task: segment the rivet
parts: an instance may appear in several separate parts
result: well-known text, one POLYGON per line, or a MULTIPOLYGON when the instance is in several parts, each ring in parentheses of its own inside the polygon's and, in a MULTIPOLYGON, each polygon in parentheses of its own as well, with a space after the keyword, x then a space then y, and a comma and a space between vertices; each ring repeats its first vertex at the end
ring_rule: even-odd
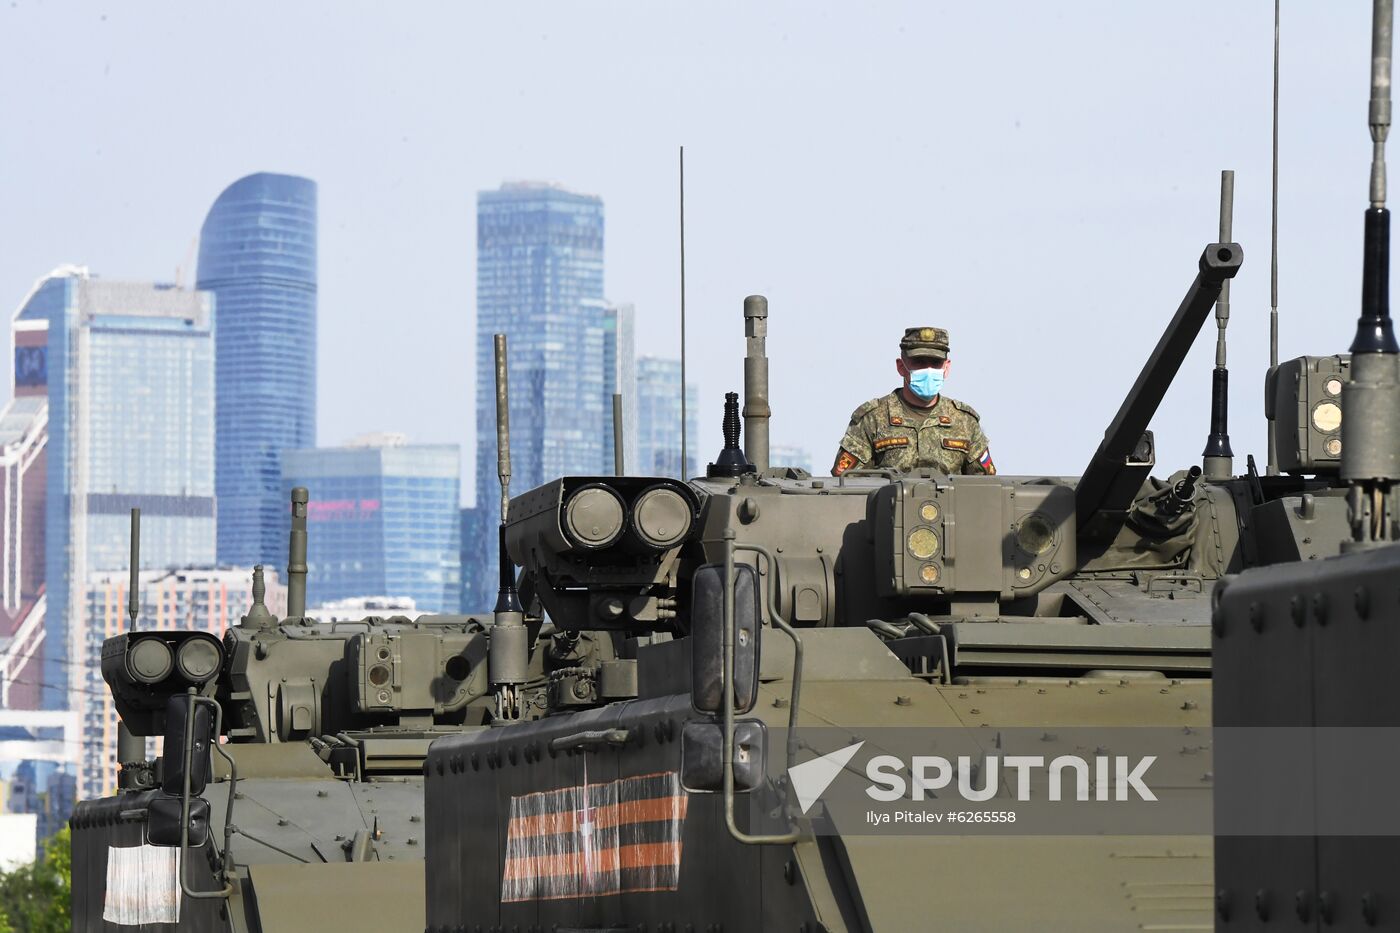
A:
POLYGON ((895 699, 895 704, 901 706, 907 706, 911 705, 912 701, 910 697, 905 695, 898 695, 895 699))
POLYGON ((1184 702, 1180 708, 1181 710, 1188 711, 1196 710, 1198 708, 1196 702, 1188 700, 1184 702))
POLYGON ((1373 895, 1369 892, 1363 892, 1361 899, 1361 907, 1362 917, 1368 926, 1375 926, 1377 915, 1375 901, 1373 895))
POLYGON ((1330 925, 1333 919, 1334 911, 1334 898, 1331 892, 1327 891, 1323 891, 1318 894, 1317 904, 1319 917, 1326 923, 1330 925))
POLYGON ((1311 897, 1307 891, 1300 889, 1295 894, 1295 909, 1297 917, 1301 921, 1306 922, 1310 919, 1311 913, 1311 897))
POLYGON ((1306 605, 1302 595, 1294 595, 1290 601, 1290 612, 1295 625, 1300 628, 1305 624, 1306 616, 1306 605))
POLYGON ((1268 892, 1264 889, 1258 889, 1255 894, 1255 905, 1256 913, 1260 920, 1267 921, 1270 915, 1269 906, 1269 899, 1268 892))
POLYGON ((786 882, 790 885, 795 884, 796 876, 796 868, 795 863, 792 859, 788 859, 784 864, 783 875, 786 882))
POLYGON ((1264 613, 1263 608, 1257 601, 1250 603, 1248 612, 1251 626, 1256 632, 1262 632, 1264 625, 1264 613))
POLYGON ((1323 592, 1314 593, 1312 600, 1313 608, 1313 613, 1319 625, 1325 626, 1328 622, 1328 617, 1329 607, 1327 595, 1323 592))
POLYGON ((1220 919, 1226 921, 1230 920, 1230 908, 1228 892, 1224 889, 1220 889, 1216 891, 1215 900, 1215 906, 1216 912, 1220 919))
POLYGON ((1354 594, 1354 601, 1357 614, 1363 620, 1368 618, 1370 613, 1370 601, 1369 592, 1366 587, 1362 586, 1357 588, 1354 594))

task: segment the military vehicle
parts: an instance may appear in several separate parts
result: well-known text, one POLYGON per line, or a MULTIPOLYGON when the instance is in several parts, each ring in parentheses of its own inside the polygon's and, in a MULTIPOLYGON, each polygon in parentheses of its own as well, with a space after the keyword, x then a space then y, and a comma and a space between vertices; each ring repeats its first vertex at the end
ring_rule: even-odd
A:
POLYGON ((180 930, 362 929, 420 931, 423 924, 423 764, 431 740, 446 733, 479 726, 489 715, 484 621, 470 616, 372 617, 356 622, 319 623, 305 615, 307 489, 293 489, 287 618, 278 620, 265 607, 262 568, 254 570, 252 610, 221 639, 202 632, 138 628, 139 513, 133 512, 131 630, 104 643, 101 668, 120 715, 120 793, 110 798, 80 802, 72 817, 74 929, 160 928, 178 916, 180 930), (164 736, 163 757, 146 760, 146 736, 164 736))
MULTIPOLYGON (((1334 417, 1316 406, 1338 400, 1328 386, 1341 380, 1340 476, 1348 517, 1341 554, 1310 563, 1251 569, 1222 581, 1216 588, 1213 633, 1217 780, 1214 909, 1217 930, 1400 929, 1400 890, 1394 866, 1400 865, 1400 822, 1394 800, 1393 777, 1400 765, 1400 707, 1391 664, 1400 645, 1400 356, 1389 311, 1390 217, 1386 205, 1384 147, 1390 126, 1393 13, 1391 0, 1375 0, 1373 12, 1372 83, 1369 119, 1373 146, 1369 206, 1365 214, 1361 313, 1348 354, 1295 369, 1300 392, 1297 427, 1334 417)), ((1315 496, 1306 493, 1283 499, 1280 533, 1319 535, 1315 496)))
MULTIPOLYGON (((220 643, 197 633, 131 630, 104 648, 104 670, 124 722, 122 794, 81 804, 74 816, 74 924, 154 924, 178 904, 180 929, 640 930, 685 933, 745 930, 952 929, 1189 930, 1279 915, 1292 875, 1322 875, 1323 847, 1241 837, 1215 845, 1207 832, 881 834, 845 831, 829 807, 797 788, 794 771, 859 745, 835 769, 858 772, 903 729, 955 736, 987 758, 1018 730, 1034 730, 1046 753, 1075 751, 1069 730, 1148 729, 1199 737, 1212 722, 1212 643, 1231 675, 1220 695, 1281 717, 1323 696, 1319 683, 1358 653, 1325 655, 1318 634, 1331 604, 1393 614, 1393 548, 1341 556, 1344 541, 1394 540, 1395 398, 1394 344, 1357 341, 1350 354, 1299 358, 1271 370, 1266 393, 1277 471, 1235 474, 1225 421, 1227 381, 1220 353, 1204 460, 1158 480, 1150 421, 1213 305, 1222 331, 1243 249, 1230 239, 1227 195, 1219 238, 1201 252, 1194 280, 1079 478, 853 471, 832 479, 768 465, 767 301, 745 299, 745 398, 726 397, 722 449, 703 477, 569 476, 511 498, 504 337, 497 342, 501 589, 492 614, 320 625, 304 621, 305 492, 295 499, 288 620, 257 608, 220 643), (1289 659, 1311 650, 1313 688, 1282 687, 1259 662, 1289 659), (1317 624, 1293 636, 1274 620, 1298 597, 1317 624), (164 756, 147 762, 139 738, 164 734, 164 756), (1247 639, 1275 632, 1274 654, 1258 654, 1247 639), (1270 675, 1273 693, 1240 686, 1270 675), (1348 574, 1369 574, 1365 600, 1348 574)), ((1187 739, 1161 770, 1179 802, 1208 814, 1215 783, 1209 742, 1187 739)), ((1341 905, 1338 888, 1308 887, 1303 923, 1390 917, 1384 878, 1341 905)), ((1384 294, 1382 223, 1368 215, 1369 326, 1390 333, 1376 296, 1384 294)), ((993 801, 1012 799, 1004 776, 993 801)))

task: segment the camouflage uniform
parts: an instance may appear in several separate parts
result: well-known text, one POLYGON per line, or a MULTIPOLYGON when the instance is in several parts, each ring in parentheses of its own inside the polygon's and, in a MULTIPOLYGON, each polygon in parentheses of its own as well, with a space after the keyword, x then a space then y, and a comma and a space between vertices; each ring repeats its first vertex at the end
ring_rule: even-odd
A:
MULTIPOLYGON (((905 403, 898 388, 886 396, 869 401, 854 411, 832 470, 835 476, 856 468, 876 468, 901 470, 930 469, 949 474, 996 474, 987 439, 981 428, 979 415, 971 406, 941 394, 932 408, 920 408, 905 403)), ((901 342, 901 354, 908 359, 928 358, 938 363, 947 359, 948 343, 946 331, 938 328, 909 328, 901 342)))

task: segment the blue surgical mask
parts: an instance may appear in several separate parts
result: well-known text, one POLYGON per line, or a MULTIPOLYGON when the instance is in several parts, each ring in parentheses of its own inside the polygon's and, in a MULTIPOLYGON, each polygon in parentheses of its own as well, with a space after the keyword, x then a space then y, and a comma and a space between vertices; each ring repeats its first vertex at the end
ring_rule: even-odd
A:
POLYGON ((944 372, 942 367, 911 370, 909 380, 909 387, 914 394, 925 400, 931 400, 940 394, 944 381, 944 372))

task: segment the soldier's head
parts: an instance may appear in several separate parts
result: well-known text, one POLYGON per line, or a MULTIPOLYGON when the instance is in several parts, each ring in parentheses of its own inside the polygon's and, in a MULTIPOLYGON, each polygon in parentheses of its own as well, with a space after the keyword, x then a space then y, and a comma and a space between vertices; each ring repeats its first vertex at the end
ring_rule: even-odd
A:
POLYGON ((900 355, 896 362, 896 368, 904 383, 904 387, 923 399, 932 399, 940 393, 942 384, 950 369, 948 333, 945 329, 930 327, 911 327, 906 330, 900 342, 900 355))

